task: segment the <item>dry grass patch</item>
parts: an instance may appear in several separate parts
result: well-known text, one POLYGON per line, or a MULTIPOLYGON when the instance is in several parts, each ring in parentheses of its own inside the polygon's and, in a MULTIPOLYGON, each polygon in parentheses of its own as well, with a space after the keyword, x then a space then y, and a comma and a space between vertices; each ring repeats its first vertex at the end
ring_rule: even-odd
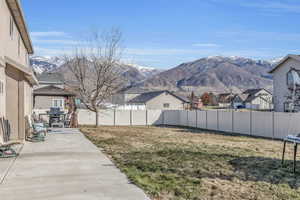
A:
MULTIPOLYGON (((242 199, 251 200, 291 200, 300 199, 300 174, 293 175, 291 172, 292 161, 287 161, 285 167, 281 167, 280 159, 282 148, 282 142, 238 136, 222 135, 195 129, 173 128, 151 127, 102 127, 96 128, 86 127, 82 127, 82 132, 95 144, 103 150, 128 177, 131 181, 142 188, 155 200, 181 200, 185 199, 198 200, 238 200, 242 199)), ((289 147, 287 158, 292 158, 291 149, 289 147)), ((300 161, 298 164, 300 168, 300 161)))

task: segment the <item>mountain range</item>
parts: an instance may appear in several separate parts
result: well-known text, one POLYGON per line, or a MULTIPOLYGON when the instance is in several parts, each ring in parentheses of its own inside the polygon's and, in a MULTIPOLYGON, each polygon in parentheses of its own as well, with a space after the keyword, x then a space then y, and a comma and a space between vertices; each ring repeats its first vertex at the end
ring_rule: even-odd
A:
MULTIPOLYGON (((268 71, 270 71, 279 60, 277 59, 269 61, 263 60, 256 60, 248 58, 233 56, 229 57, 215 56, 203 58, 194 61, 183 63, 175 67, 165 71, 150 67, 145 67, 133 64, 120 64, 121 70, 121 74, 125 81, 124 87, 133 87, 142 88, 148 90, 160 90, 164 89, 186 93, 193 91, 197 94, 200 94, 206 91, 213 91, 217 93, 233 91, 234 92, 239 92, 246 89, 253 88, 265 88, 271 90, 272 88, 272 78, 268 71)), ((64 66, 62 60, 56 57, 52 58, 45 58, 37 56, 35 57, 31 57, 31 64, 37 73, 49 72, 54 71, 62 73, 67 77, 69 72, 64 66)))
MULTIPOLYGON (((125 86, 127 86, 134 85, 151 77, 163 71, 164 70, 157 69, 152 67, 148 67, 142 66, 135 64, 120 63, 118 67, 120 68, 122 78, 125 80, 125 86)), ((67 81, 70 76, 70 72, 66 66, 64 66, 64 60, 58 57, 51 57, 31 56, 30 61, 31 65, 37 74, 39 74, 47 72, 58 72, 64 74, 64 75, 67 81)))

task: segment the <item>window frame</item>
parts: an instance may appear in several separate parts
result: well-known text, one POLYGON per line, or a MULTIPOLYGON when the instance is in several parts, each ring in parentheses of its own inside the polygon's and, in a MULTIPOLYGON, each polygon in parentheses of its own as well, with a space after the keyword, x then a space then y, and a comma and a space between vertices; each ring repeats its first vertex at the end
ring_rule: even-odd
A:
POLYGON ((163 108, 170 108, 170 103, 163 103, 163 108), (167 106, 166 107, 166 105, 167 105, 167 106))
POLYGON ((18 55, 20 58, 21 50, 21 38, 19 35, 18 40, 18 55))
POLYGON ((63 99, 52 99, 52 107, 56 108, 60 108, 64 109, 65 105, 65 100, 63 99), (58 102, 60 102, 59 105, 60 106, 57 106, 58 105, 58 102), (56 105, 54 104, 57 104, 57 105, 56 105))
POLYGON ((290 69, 286 74, 286 80, 287 88, 291 89, 292 86, 289 84, 289 75, 291 72, 292 71, 296 71, 300 77, 300 70, 294 69, 296 68, 291 67, 290 69))
POLYGON ((11 15, 10 20, 9 27, 10 25, 9 30, 9 32, 11 40, 13 40, 14 36, 13 38, 14 32, 14 20, 12 16, 11 15))

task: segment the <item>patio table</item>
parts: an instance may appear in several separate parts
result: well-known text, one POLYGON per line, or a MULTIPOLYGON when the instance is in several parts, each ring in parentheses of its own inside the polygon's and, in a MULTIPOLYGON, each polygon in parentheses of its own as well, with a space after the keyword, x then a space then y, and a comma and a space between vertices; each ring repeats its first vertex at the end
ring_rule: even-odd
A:
POLYGON ((297 148, 298 144, 300 144, 300 137, 298 137, 293 135, 289 135, 285 138, 284 138, 283 142, 284 142, 283 148, 282 159, 282 165, 284 164, 284 160, 286 145, 287 142, 289 142, 293 143, 294 147, 293 158, 293 171, 295 174, 296 170, 296 164, 297 148))

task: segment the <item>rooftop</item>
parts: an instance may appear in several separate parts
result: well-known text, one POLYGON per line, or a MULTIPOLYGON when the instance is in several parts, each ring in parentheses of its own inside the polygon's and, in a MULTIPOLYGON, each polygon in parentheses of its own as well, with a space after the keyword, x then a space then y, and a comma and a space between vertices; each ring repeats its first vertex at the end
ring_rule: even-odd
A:
POLYGON ((34 90, 33 93, 34 95, 47 96, 75 96, 75 94, 67 90, 51 85, 49 86, 44 87, 34 90))
POLYGON ((41 83, 63 84, 65 81, 63 75, 60 73, 53 73, 45 72, 37 76, 37 78, 40 84, 41 83))
POLYGON ((183 102, 188 102, 187 99, 184 98, 180 96, 166 90, 161 90, 163 91, 155 91, 143 93, 136 97, 130 100, 128 103, 145 103, 158 96, 164 93, 167 93, 182 101, 183 102))

